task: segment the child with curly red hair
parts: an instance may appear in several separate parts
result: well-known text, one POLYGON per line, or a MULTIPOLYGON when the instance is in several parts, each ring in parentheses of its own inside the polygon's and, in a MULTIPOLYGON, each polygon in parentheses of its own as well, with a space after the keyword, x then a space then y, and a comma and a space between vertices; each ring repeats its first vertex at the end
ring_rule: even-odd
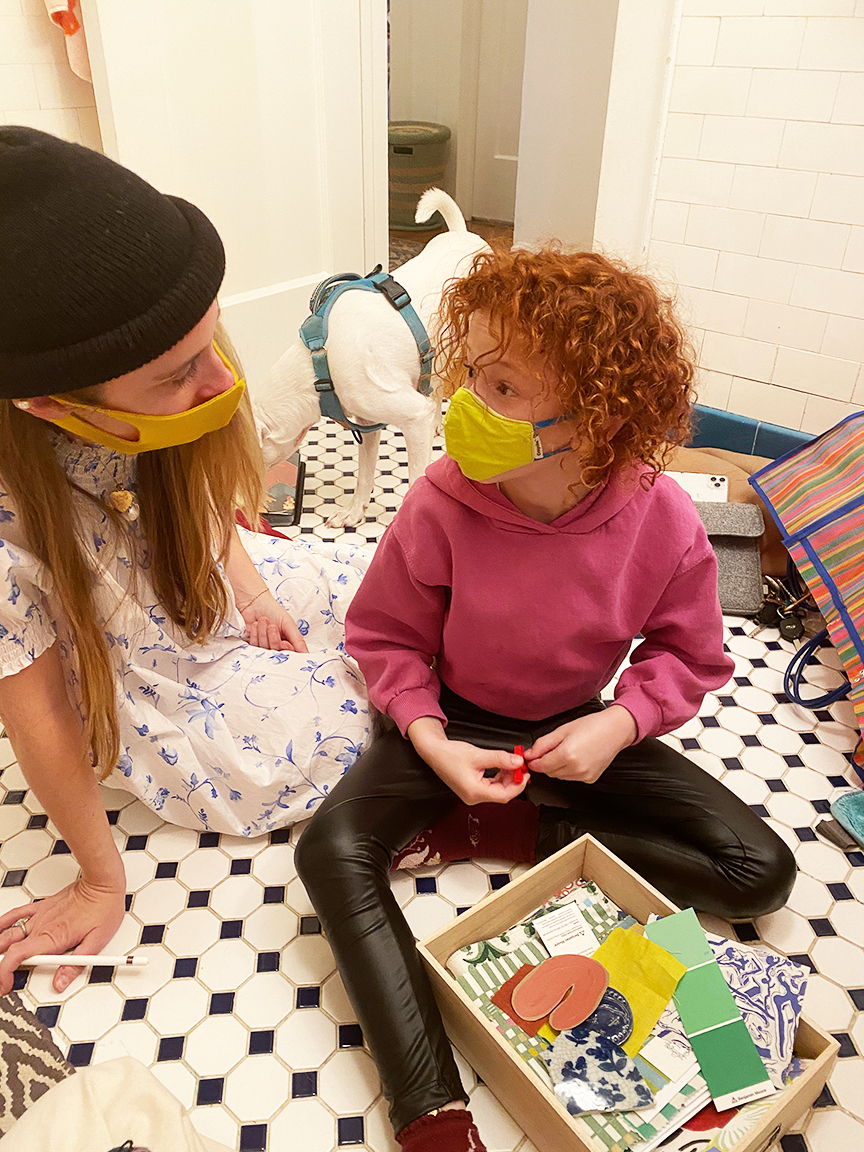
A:
POLYGON ((446 452, 412 488, 383 538, 347 616, 346 643, 367 679, 371 701, 395 723, 357 760, 319 809, 297 847, 296 862, 323 925, 391 1103, 391 1119, 403 1149, 460 1152, 482 1148, 410 929, 390 892, 387 869, 400 851, 412 862, 489 855, 533 862, 588 831, 676 902, 733 919, 760 915, 784 905, 795 875, 792 854, 770 828, 728 789, 659 738, 696 715, 705 694, 727 683, 734 665, 725 652, 714 555, 690 497, 661 472, 667 452, 687 438, 693 363, 670 304, 649 279, 597 254, 551 249, 482 254, 466 278, 449 286, 442 305, 441 353, 454 386, 445 422, 446 452), (525 796, 531 776, 560 806, 538 806, 525 796), (598 697, 631 652, 608 707, 598 697))

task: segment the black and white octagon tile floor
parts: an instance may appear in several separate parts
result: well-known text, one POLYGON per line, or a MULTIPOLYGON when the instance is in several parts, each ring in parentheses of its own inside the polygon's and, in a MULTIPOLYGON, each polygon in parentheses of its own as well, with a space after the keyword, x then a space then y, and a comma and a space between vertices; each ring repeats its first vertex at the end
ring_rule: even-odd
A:
MULTIPOLYGON (((77 1066, 128 1053, 141 1060, 189 1108, 198 1130, 242 1152, 325 1152, 345 1146, 394 1151, 375 1071, 307 897, 292 867, 294 832, 248 840, 170 827, 122 791, 103 787, 105 803, 128 873, 128 914, 111 950, 144 949, 151 960, 147 968, 117 972, 97 968, 59 997, 52 992, 47 972, 19 973, 23 998, 53 1030, 59 1044, 77 1066)), ((813 831, 833 798, 856 781, 848 758, 856 740, 851 708, 843 702, 815 715, 785 702, 781 675, 793 647, 771 630, 754 637, 751 622, 727 618, 727 643, 737 667, 725 689, 706 699, 699 717, 668 738, 738 794, 778 831, 795 851, 800 871, 788 908, 735 929, 742 940, 762 940, 808 964, 812 971, 805 1005, 810 1016, 840 1040, 840 1057, 828 1088, 799 1131, 784 1138, 783 1152, 853 1152, 864 1145, 864 852, 841 853, 813 831)), ((26 785, 5 740, 0 749, 0 911, 52 892, 75 876, 76 866, 26 785)), ((423 936, 507 881, 512 871, 503 862, 483 861, 395 875, 393 886, 416 935, 423 936)), ((348 433, 324 424, 314 429, 304 450, 308 471, 303 531, 331 540, 344 534, 327 528, 324 520, 352 487, 356 451, 348 433)), ((374 543, 396 511, 408 481, 401 435, 384 433, 380 471, 367 520, 353 536, 374 543)), ((490 1152, 532 1152, 532 1146, 462 1061, 460 1065, 490 1152)), ((839 683, 838 662, 829 648, 810 679, 826 688, 839 683)))

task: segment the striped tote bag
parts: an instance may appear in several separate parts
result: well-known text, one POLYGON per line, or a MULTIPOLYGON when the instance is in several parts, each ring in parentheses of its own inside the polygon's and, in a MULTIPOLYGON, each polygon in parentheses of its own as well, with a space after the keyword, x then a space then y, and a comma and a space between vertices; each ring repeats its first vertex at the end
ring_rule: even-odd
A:
MULTIPOLYGON (((851 685, 848 699, 852 702, 860 729, 864 732, 864 411, 846 418, 833 428, 804 445, 790 451, 754 474, 750 480, 779 526, 786 547, 823 614, 832 641, 842 661, 851 685)), ((860 740, 853 758, 857 770, 864 781, 864 746, 860 740)))

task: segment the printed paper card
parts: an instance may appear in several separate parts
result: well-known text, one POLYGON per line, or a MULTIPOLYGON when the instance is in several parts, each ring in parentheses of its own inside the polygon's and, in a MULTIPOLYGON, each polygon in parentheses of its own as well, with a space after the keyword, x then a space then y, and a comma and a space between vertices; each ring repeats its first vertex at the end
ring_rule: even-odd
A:
POLYGON ((589 956, 597 949, 597 939, 593 931, 575 904, 568 904, 533 921, 535 930, 542 940, 550 956, 573 954, 589 956))

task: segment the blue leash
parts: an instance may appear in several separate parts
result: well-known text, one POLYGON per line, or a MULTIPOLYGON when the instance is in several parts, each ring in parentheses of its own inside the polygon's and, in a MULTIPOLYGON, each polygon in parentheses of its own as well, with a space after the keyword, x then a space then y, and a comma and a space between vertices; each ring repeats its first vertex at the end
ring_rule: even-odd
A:
POLYGON ((334 420, 350 429, 359 444, 363 435, 384 430, 385 424, 358 424, 348 419, 335 391, 328 364, 326 346, 329 313, 337 299, 346 291, 354 289, 380 292, 401 315, 414 336, 420 358, 419 391, 426 396, 432 393, 431 376, 434 353, 425 328, 412 305, 409 293, 378 266, 364 278, 355 273, 343 273, 329 277, 317 286, 310 300, 310 315, 301 326, 299 332, 301 339, 310 352, 315 376, 315 386, 322 416, 334 420))

